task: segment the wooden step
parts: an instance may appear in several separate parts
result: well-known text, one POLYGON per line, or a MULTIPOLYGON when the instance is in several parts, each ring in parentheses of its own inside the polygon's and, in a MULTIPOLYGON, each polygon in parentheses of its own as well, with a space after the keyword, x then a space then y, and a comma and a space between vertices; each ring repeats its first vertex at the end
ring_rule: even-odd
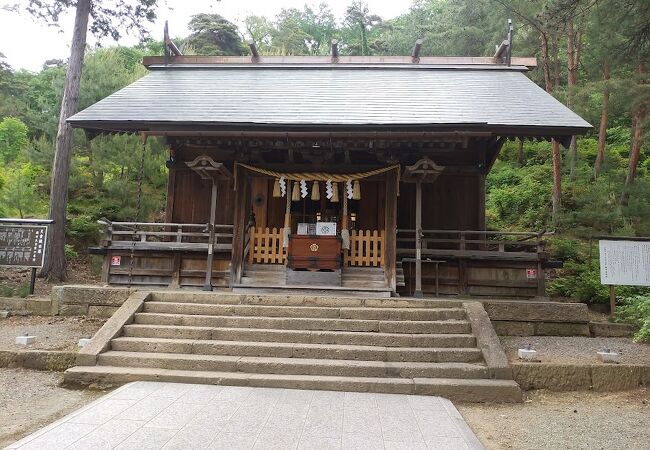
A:
POLYGON ((366 377, 254 374, 235 372, 214 372, 131 367, 99 366, 77 366, 67 370, 64 375, 65 383, 69 385, 118 385, 138 380, 225 385, 342 391, 434 395, 442 396, 453 401, 466 402, 522 402, 522 393, 518 385, 512 380, 430 378, 404 378, 388 377, 384 378, 366 377))

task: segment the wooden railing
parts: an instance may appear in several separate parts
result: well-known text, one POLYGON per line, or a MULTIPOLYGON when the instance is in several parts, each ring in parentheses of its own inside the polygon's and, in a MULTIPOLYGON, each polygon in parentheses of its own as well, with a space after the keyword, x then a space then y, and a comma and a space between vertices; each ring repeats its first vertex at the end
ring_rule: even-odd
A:
POLYGON ((248 258, 249 263, 282 264, 286 263, 287 249, 283 247, 283 228, 275 228, 251 227, 249 231, 248 258))
MULTIPOLYGON (((287 256, 287 249, 283 247, 283 228, 273 228, 253 227, 249 230, 247 243, 245 247, 244 255, 249 263, 285 264, 287 256)), ((350 249, 343 252, 344 266, 382 266, 383 262, 384 242, 384 231, 370 230, 351 230, 350 235, 350 249)))
POLYGON ((344 249, 344 266, 371 266, 380 267, 383 265, 384 253, 384 231, 372 230, 351 230, 350 235, 350 249, 346 252, 344 249))
MULTIPOLYGON (((537 260, 544 257, 545 232, 506 232, 463 230, 422 230, 422 257, 451 257, 481 259, 510 259, 537 260)), ((415 255, 415 230, 407 229, 399 229, 397 237, 397 249, 398 257, 410 257, 415 255)))
MULTIPOLYGON (((200 251, 207 251, 209 239, 208 224, 156 223, 134 222, 111 222, 106 224, 105 237, 102 243, 103 247, 113 249, 127 249, 161 251, 171 250, 200 251)), ((230 251, 232 247, 233 229, 232 225, 215 225, 214 251, 230 251)))

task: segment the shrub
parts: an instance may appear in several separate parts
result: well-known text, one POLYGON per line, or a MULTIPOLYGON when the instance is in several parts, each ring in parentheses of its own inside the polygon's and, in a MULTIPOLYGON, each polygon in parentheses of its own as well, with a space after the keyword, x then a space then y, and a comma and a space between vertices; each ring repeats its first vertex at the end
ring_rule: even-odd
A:
POLYGON ((616 320, 620 322, 632 323, 640 327, 639 331, 634 336, 634 341, 638 341, 650 342, 650 294, 638 295, 621 299, 620 304, 616 312, 616 320))

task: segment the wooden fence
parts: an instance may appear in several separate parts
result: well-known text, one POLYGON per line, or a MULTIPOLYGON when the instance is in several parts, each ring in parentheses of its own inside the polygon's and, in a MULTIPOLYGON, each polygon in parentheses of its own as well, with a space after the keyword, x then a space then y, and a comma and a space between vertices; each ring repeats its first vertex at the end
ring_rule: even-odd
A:
POLYGON ((273 228, 251 227, 249 231, 248 256, 248 263, 282 264, 286 263, 287 249, 283 247, 283 232, 284 228, 273 228))
POLYGON ((384 231, 372 230, 351 230, 350 235, 350 249, 344 253, 344 266, 372 266, 381 267, 383 264, 384 242, 384 231))
MULTIPOLYGON (((252 227, 249 231, 249 237, 245 253, 249 263, 278 264, 285 264, 287 256, 287 249, 283 247, 283 228, 274 228, 252 227)), ((384 231, 372 230, 351 230, 350 235, 350 249, 343 252, 344 266, 370 266, 381 267, 383 263, 384 241, 384 231)))

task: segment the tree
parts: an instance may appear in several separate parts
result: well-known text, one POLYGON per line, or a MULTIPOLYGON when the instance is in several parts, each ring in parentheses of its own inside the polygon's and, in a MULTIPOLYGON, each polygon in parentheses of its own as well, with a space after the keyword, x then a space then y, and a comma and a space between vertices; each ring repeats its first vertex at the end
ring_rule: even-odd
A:
POLYGON ((3 164, 7 164, 15 160, 21 150, 22 150, 28 145, 28 128, 21 120, 14 117, 5 117, 0 123, 0 160, 3 164))
MULTIPOLYGON (((553 73, 553 64, 552 55, 550 52, 549 44, 557 35, 559 26, 550 10, 545 6, 542 11, 537 10, 541 5, 532 5, 529 1, 517 2, 507 2, 504 0, 492 0, 508 11, 514 14, 534 29, 538 33, 541 44, 542 68, 544 79, 544 85, 547 92, 552 94, 555 87, 553 73)), ((553 138, 552 145, 553 179, 552 212, 552 217, 554 225, 558 223, 561 210, 561 160, 560 143, 553 138)))
POLYGON ((197 14, 192 17, 188 25, 191 33, 187 40, 187 44, 195 50, 197 54, 206 55, 240 55, 244 54, 245 48, 236 26, 218 14, 197 14))
POLYGON ((97 37, 111 36, 115 41, 121 37, 120 29, 135 30, 142 36, 147 34, 142 22, 155 20, 155 8, 158 0, 117 0, 109 1, 77 0, 76 4, 69 0, 28 0, 27 9, 29 13, 50 23, 57 24, 62 13, 75 6, 75 18, 72 41, 60 113, 50 192, 49 218, 54 221, 50 227, 49 252, 41 273, 51 281, 61 281, 67 278, 65 254, 65 233, 69 178, 72 153, 72 129, 66 121, 77 111, 79 98, 79 88, 90 17, 90 30, 97 37))
POLYGON ((369 34, 383 22, 380 16, 376 15, 370 13, 367 5, 362 0, 354 0, 347 10, 343 20, 344 30, 344 42, 347 52, 352 55, 367 56, 371 54, 371 47, 376 47, 376 41, 372 46, 369 42, 369 34))

